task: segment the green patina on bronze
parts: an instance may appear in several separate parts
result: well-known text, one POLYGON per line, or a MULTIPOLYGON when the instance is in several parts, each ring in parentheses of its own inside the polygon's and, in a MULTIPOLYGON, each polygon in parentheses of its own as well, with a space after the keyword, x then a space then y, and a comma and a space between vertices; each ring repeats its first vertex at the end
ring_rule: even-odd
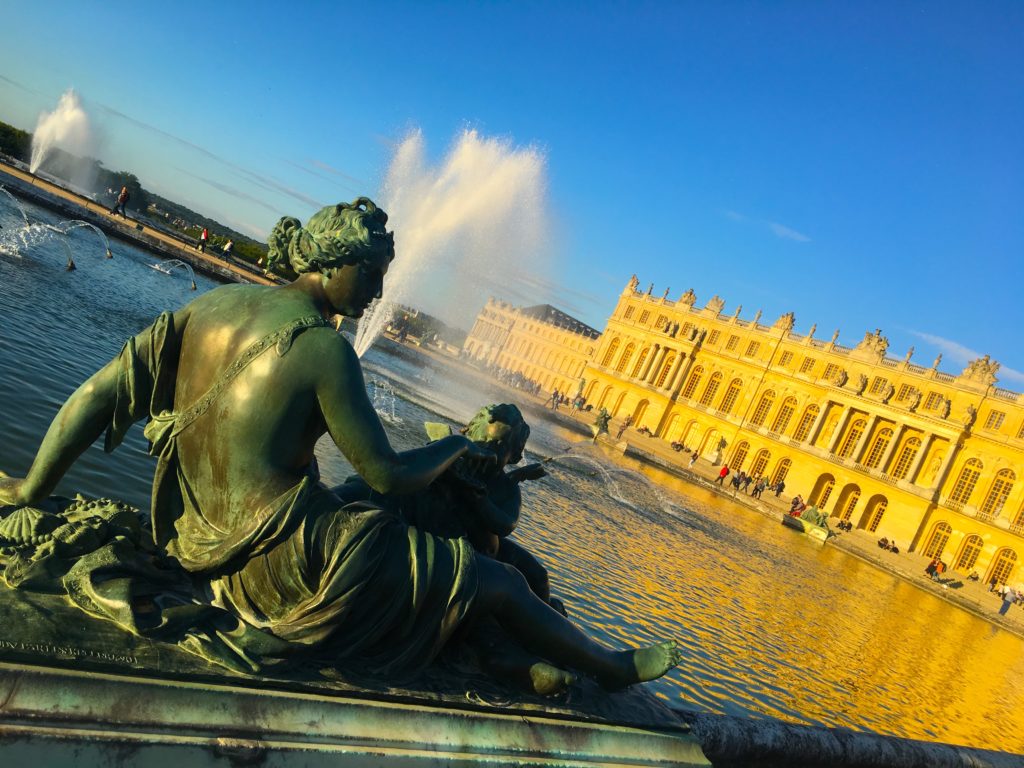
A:
POLYGON ((286 265, 300 276, 286 287, 225 285, 172 312, 165 312, 68 398, 50 427, 25 478, 0 478, 0 561, 8 587, 64 593, 79 608, 136 634, 171 643, 227 668, 249 672, 316 656, 327 666, 354 666, 387 679, 427 665, 461 626, 501 627, 501 639, 485 636, 477 645, 493 669, 548 693, 563 689, 572 678, 562 667, 573 666, 612 688, 659 676, 679 660, 671 642, 636 651, 612 651, 591 640, 552 607, 547 591, 518 574, 531 563, 502 555, 520 511, 519 482, 544 475, 538 464, 504 471, 520 459, 529 430, 515 405, 492 406, 478 414, 466 429, 402 454, 394 451, 366 393, 359 361, 348 342, 330 326, 338 314, 357 318, 380 291, 395 249, 385 213, 366 198, 320 210, 304 228, 295 218, 282 218, 271 236, 271 266, 286 265), (57 483, 82 452, 105 432, 105 449, 115 450, 132 424, 143 420, 156 464, 150 513, 143 522, 117 502, 70 501, 50 497, 57 483), (313 447, 327 433, 359 474, 357 480, 335 489, 324 487, 317 474, 313 447), (431 511, 422 521, 409 509, 431 511))

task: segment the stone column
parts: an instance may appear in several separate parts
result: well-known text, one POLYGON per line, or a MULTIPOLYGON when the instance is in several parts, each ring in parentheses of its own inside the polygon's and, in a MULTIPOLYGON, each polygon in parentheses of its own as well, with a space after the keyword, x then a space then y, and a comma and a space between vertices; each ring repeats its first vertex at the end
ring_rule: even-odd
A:
POLYGON ((639 374, 636 378, 639 381, 643 382, 646 378, 653 364, 655 358, 661 348, 659 344, 654 344, 651 348, 650 352, 639 374))
POLYGON ((934 438, 934 434, 929 434, 924 437, 921 448, 918 454, 915 458, 905 479, 912 484, 916 483, 916 479, 922 463, 929 451, 934 438))
POLYGON ((692 353, 685 361, 685 363, 677 373, 676 378, 671 390, 671 397, 676 400, 688 377, 693 366, 694 356, 692 353))
POLYGON ((828 442, 827 449, 828 453, 834 453, 835 449, 840 437, 843 433, 850 418, 853 412, 849 407, 846 407, 836 425, 836 427, 828 442))
POLYGON ((805 443, 813 446, 818 436, 824 421, 826 415, 831 405, 831 401, 827 401, 820 406, 819 412, 814 421, 808 433, 805 443))
POLYGON ((872 415, 869 418, 863 434, 859 439, 850 457, 855 463, 860 463, 862 454, 869 438, 878 422, 878 415, 872 415))
POLYGON ((959 442, 951 442, 947 454, 944 458, 936 475, 932 488, 936 490, 942 487, 946 480, 954 459, 958 453, 961 446, 959 442))
POLYGON ((658 352, 648 374, 643 380, 648 384, 652 384, 657 375, 666 354, 668 350, 667 347, 661 347, 658 352))
POLYGON ((681 351, 679 351, 667 378, 664 387, 665 389, 670 390, 673 388, 676 381, 676 378, 682 369, 682 365, 684 361, 684 356, 681 351))
POLYGON ((669 379, 669 386, 665 388, 674 393, 678 387, 680 379, 682 379, 684 371, 690 367, 683 365, 686 361, 686 356, 680 349, 679 356, 676 360, 676 367, 669 379))
POLYGON ((896 448, 899 444, 906 430, 906 425, 898 425, 895 431, 892 439, 889 445, 884 452, 878 465, 877 470, 883 474, 887 474, 888 464, 896 448))

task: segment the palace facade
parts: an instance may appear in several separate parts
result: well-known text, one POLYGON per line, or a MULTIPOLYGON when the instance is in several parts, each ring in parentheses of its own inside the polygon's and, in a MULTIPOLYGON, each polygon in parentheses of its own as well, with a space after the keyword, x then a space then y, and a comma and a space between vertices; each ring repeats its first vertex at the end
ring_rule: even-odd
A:
POLYGON ((575 394, 585 367, 594 354, 600 334, 597 330, 547 304, 521 308, 491 298, 479 314, 463 346, 463 355, 476 363, 517 373, 539 384, 545 393, 557 389, 562 393, 575 394))
POLYGON ((792 312, 767 324, 723 312, 725 302, 716 296, 700 307, 691 289, 675 300, 641 291, 635 276, 624 289, 600 339, 594 329, 572 331, 539 321, 537 306, 521 311, 491 300, 480 315, 465 349, 473 358, 516 370, 562 391, 582 375, 588 403, 647 428, 659 439, 681 443, 714 463, 727 463, 730 469, 785 482, 787 495, 798 493, 833 516, 929 558, 939 556, 958 573, 1006 583, 1020 580, 1019 559, 1024 552, 1024 483, 1016 475, 1024 466, 1024 396, 996 386, 997 363, 983 356, 956 375, 939 371, 941 356, 928 368, 911 362, 912 349, 902 358, 888 357, 888 340, 878 331, 868 332, 854 348, 837 344, 838 330, 829 341, 795 333, 792 312))

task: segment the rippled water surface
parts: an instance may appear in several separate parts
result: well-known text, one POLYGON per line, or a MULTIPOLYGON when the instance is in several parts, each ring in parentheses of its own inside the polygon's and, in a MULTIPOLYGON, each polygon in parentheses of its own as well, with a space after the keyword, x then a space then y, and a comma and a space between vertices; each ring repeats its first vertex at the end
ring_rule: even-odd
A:
MULTIPOLYGON (((831 547, 819 547, 774 521, 649 468, 619 468, 576 435, 533 418, 530 450, 541 456, 558 455, 549 477, 525 487, 524 515, 516 535, 550 567, 555 592, 565 598, 573 618, 610 645, 633 644, 676 636, 687 652, 680 667, 652 686, 659 696, 678 706, 736 715, 773 716, 796 722, 867 729, 882 733, 1024 752, 1024 641, 831 547)), ((4 196, 0 201, 0 469, 24 474, 41 437, 60 404, 81 381, 116 354, 127 336, 144 328, 161 310, 175 308, 194 297, 185 274, 167 276, 148 267, 158 259, 113 240, 114 260, 105 260, 95 234, 81 228, 67 236, 79 270, 65 273, 66 249, 52 237, 12 251, 21 216, 4 196)), ((388 431, 398 448, 423 442, 422 422, 445 418, 462 424, 480 404, 510 396, 438 364, 389 356, 374 349, 363 363, 370 388, 397 395, 387 403, 388 431)), ((68 475, 59 491, 118 496, 146 508, 152 467, 138 426, 121 449, 109 457, 94 445, 68 475)), ((317 449, 325 481, 338 481, 351 471, 332 444, 324 442, 317 449)), ((33 222, 58 222, 51 214, 25 204, 33 222)), ((199 277, 200 292, 216 285, 199 277)))

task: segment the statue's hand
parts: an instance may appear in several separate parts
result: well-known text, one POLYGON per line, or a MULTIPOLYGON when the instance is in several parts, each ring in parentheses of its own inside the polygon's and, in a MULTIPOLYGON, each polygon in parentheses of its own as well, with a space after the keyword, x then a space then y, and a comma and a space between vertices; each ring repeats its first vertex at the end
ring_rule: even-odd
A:
POLYGON ((23 492, 24 478, 18 478, 10 477, 0 473, 0 506, 22 506, 30 501, 24 498, 23 492))
POLYGON ((463 458, 465 463, 466 471, 469 475, 476 477, 482 475, 485 471, 494 467, 497 461, 497 457, 492 451, 477 444, 467 438, 467 448, 463 458))
POLYGON ((537 480, 548 475, 547 471, 541 463, 532 463, 513 469, 508 473, 508 477, 515 482, 522 482, 528 480, 537 480))

